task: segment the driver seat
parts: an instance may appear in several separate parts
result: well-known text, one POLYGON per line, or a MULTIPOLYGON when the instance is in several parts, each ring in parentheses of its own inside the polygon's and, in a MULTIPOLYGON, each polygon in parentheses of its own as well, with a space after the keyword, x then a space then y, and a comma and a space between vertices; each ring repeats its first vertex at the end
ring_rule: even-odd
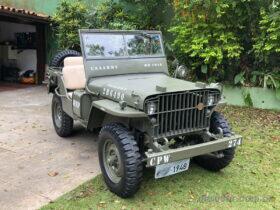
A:
POLYGON ((64 66, 62 70, 63 77, 64 81, 65 88, 68 90, 73 91, 79 89, 85 89, 86 83, 85 69, 84 68, 83 57, 68 57, 64 59, 64 66))

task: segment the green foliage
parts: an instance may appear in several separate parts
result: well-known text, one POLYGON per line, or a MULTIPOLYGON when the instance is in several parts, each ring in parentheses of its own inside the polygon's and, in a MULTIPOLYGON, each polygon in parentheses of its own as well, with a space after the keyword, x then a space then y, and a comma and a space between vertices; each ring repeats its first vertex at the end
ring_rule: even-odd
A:
POLYGON ((58 7, 56 12, 52 19, 54 21, 55 25, 55 29, 57 36, 58 43, 60 48, 65 49, 74 49, 78 50, 80 49, 79 44, 79 39, 78 30, 84 28, 86 28, 87 24, 86 23, 86 18, 85 13, 86 15, 88 11, 85 5, 80 1, 76 1, 72 3, 67 2, 69 1, 63 0, 58 7))
POLYGON ((244 91, 243 93, 244 103, 247 104, 245 105, 249 107, 253 107, 253 102, 250 94, 249 91, 244 91))
POLYGON ((227 21, 228 15, 236 6, 236 5, 228 1, 217 1, 213 0, 205 1, 201 0, 189 1, 182 0, 175 4, 176 14, 176 20, 173 27, 171 27, 170 31, 175 37, 173 44, 174 50, 179 53, 179 57, 185 57, 189 59, 194 70, 200 69, 203 73, 211 77, 218 75, 217 73, 224 73, 225 68, 224 63, 229 63, 240 57, 243 50, 240 39, 235 32, 236 25, 227 21))
POLYGON ((116 29, 129 30, 133 29, 144 30, 151 30, 156 29, 164 31, 166 29, 165 25, 167 25, 166 21, 164 18, 169 10, 173 8, 172 7, 169 0, 122 0, 116 1, 108 0, 100 4, 97 8, 92 10, 93 12, 89 13, 87 19, 89 28, 97 28, 116 29))
POLYGON ((129 16, 124 9, 124 8, 121 3, 113 1, 105 1, 105 2, 98 6, 98 7, 88 14, 87 19, 88 28, 95 28, 116 29, 120 29, 127 30, 136 29, 137 27, 136 23, 133 19, 133 17, 129 16))
POLYGON ((117 1, 107 0, 93 8, 87 6, 85 2, 80 0, 74 2, 63 0, 58 7, 53 20, 56 25, 56 31, 59 47, 63 49, 68 48, 75 49, 79 49, 79 41, 78 30, 82 28, 109 29, 120 29, 124 30, 141 29, 158 29, 165 30, 164 24, 165 20, 164 18, 166 14, 171 7, 170 0, 121 0, 117 1))
MULTIPOLYGON (((170 31, 174 36, 173 47, 173 51, 180 60, 191 67, 196 78, 211 81, 228 81, 238 85, 250 86, 251 85, 262 85, 266 75, 270 75, 276 81, 268 85, 268 87, 277 89, 279 80, 280 48, 280 17, 279 0, 222 0, 218 1, 214 0, 174 0, 175 17, 170 31), (260 74, 254 74, 257 70, 261 72, 260 74)), ((271 78, 268 83, 271 83, 271 78)))
POLYGON ((255 77, 259 83, 263 83, 263 87, 267 88, 267 87, 276 89, 276 96, 280 99, 280 66, 279 68, 280 62, 280 6, 279 1, 275 1, 267 8, 262 8, 260 12, 261 18, 259 22, 259 35, 255 39, 254 50, 257 60, 257 64, 261 70, 253 72, 253 82, 255 82, 255 77))
POLYGON ((171 0, 119 0, 119 4, 124 8, 124 12, 130 17, 131 23, 132 21, 135 25, 137 29, 141 29, 146 30, 150 29, 151 30, 155 29, 159 30, 166 31, 168 24, 169 20, 166 17, 170 15, 169 13, 172 13, 172 7, 171 0))
POLYGON ((270 56, 276 53, 280 53, 280 6, 277 4, 272 4, 275 6, 271 6, 267 11, 263 7, 260 12, 261 15, 261 19, 259 23, 260 35, 255 39, 256 43, 255 42, 254 49, 256 54, 258 58, 262 59, 262 61, 267 62, 265 63, 269 62, 269 57, 267 56, 270 56))
POLYGON ((234 79, 234 84, 237 84, 235 85, 240 84, 244 85, 245 83, 245 76, 244 78, 245 72, 240 72, 242 73, 237 74, 234 79))

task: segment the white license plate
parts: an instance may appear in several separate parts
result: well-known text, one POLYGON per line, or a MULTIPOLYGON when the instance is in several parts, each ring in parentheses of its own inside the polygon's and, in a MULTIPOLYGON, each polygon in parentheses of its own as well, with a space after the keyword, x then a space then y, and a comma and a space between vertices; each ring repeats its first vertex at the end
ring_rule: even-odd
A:
POLYGON ((164 164, 156 166, 155 173, 155 179, 157 179, 161 178, 175 174, 188 170, 190 161, 190 159, 187 159, 179 161, 168 163, 169 164, 164 164))

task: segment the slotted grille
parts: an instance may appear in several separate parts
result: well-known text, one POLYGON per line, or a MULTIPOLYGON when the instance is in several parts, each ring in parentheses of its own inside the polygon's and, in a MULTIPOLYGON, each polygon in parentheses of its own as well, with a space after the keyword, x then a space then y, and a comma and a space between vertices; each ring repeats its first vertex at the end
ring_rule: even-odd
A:
POLYGON ((220 99, 220 91, 214 90, 204 89, 206 90, 201 90, 186 92, 173 93, 158 95, 147 99, 145 105, 146 103, 146 112, 149 103, 155 103, 157 106, 156 114, 150 115, 150 118, 155 118, 157 122, 154 128, 154 138, 158 139, 159 138, 173 136, 191 132, 201 130, 205 128, 209 127, 210 121, 207 111, 212 108, 217 104, 220 99), (210 106, 207 105, 208 97, 210 96, 214 99, 214 104, 210 106))

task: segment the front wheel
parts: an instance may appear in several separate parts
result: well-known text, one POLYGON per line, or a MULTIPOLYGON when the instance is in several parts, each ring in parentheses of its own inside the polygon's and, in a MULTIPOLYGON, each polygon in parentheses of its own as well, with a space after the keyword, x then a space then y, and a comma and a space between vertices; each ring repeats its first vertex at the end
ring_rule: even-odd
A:
POLYGON ((142 177, 142 172, 143 168, 141 160, 141 156, 137 144, 133 135, 123 126, 119 124, 115 123, 110 124, 106 125, 100 130, 98 149, 99 159, 100 165, 105 182, 110 190, 112 192, 123 198, 130 197, 136 193, 139 188, 142 177))
POLYGON ((62 102, 60 97, 56 95, 53 96, 52 105, 52 118, 54 127, 57 134, 61 137, 66 137, 71 135, 72 134, 73 126, 73 119, 69 116, 63 111, 62 102))
MULTIPOLYGON (((200 166, 207 170, 216 172, 226 167, 230 164, 234 157, 235 152, 235 148, 229 148, 215 153, 203 155, 194 158, 195 162, 200 166)), ((211 117, 210 126, 210 132, 215 133, 213 134, 218 134, 220 129, 224 132, 223 133, 224 137, 228 137, 232 135, 231 132, 230 128, 226 119, 220 113, 216 112, 214 112, 211 117)))

